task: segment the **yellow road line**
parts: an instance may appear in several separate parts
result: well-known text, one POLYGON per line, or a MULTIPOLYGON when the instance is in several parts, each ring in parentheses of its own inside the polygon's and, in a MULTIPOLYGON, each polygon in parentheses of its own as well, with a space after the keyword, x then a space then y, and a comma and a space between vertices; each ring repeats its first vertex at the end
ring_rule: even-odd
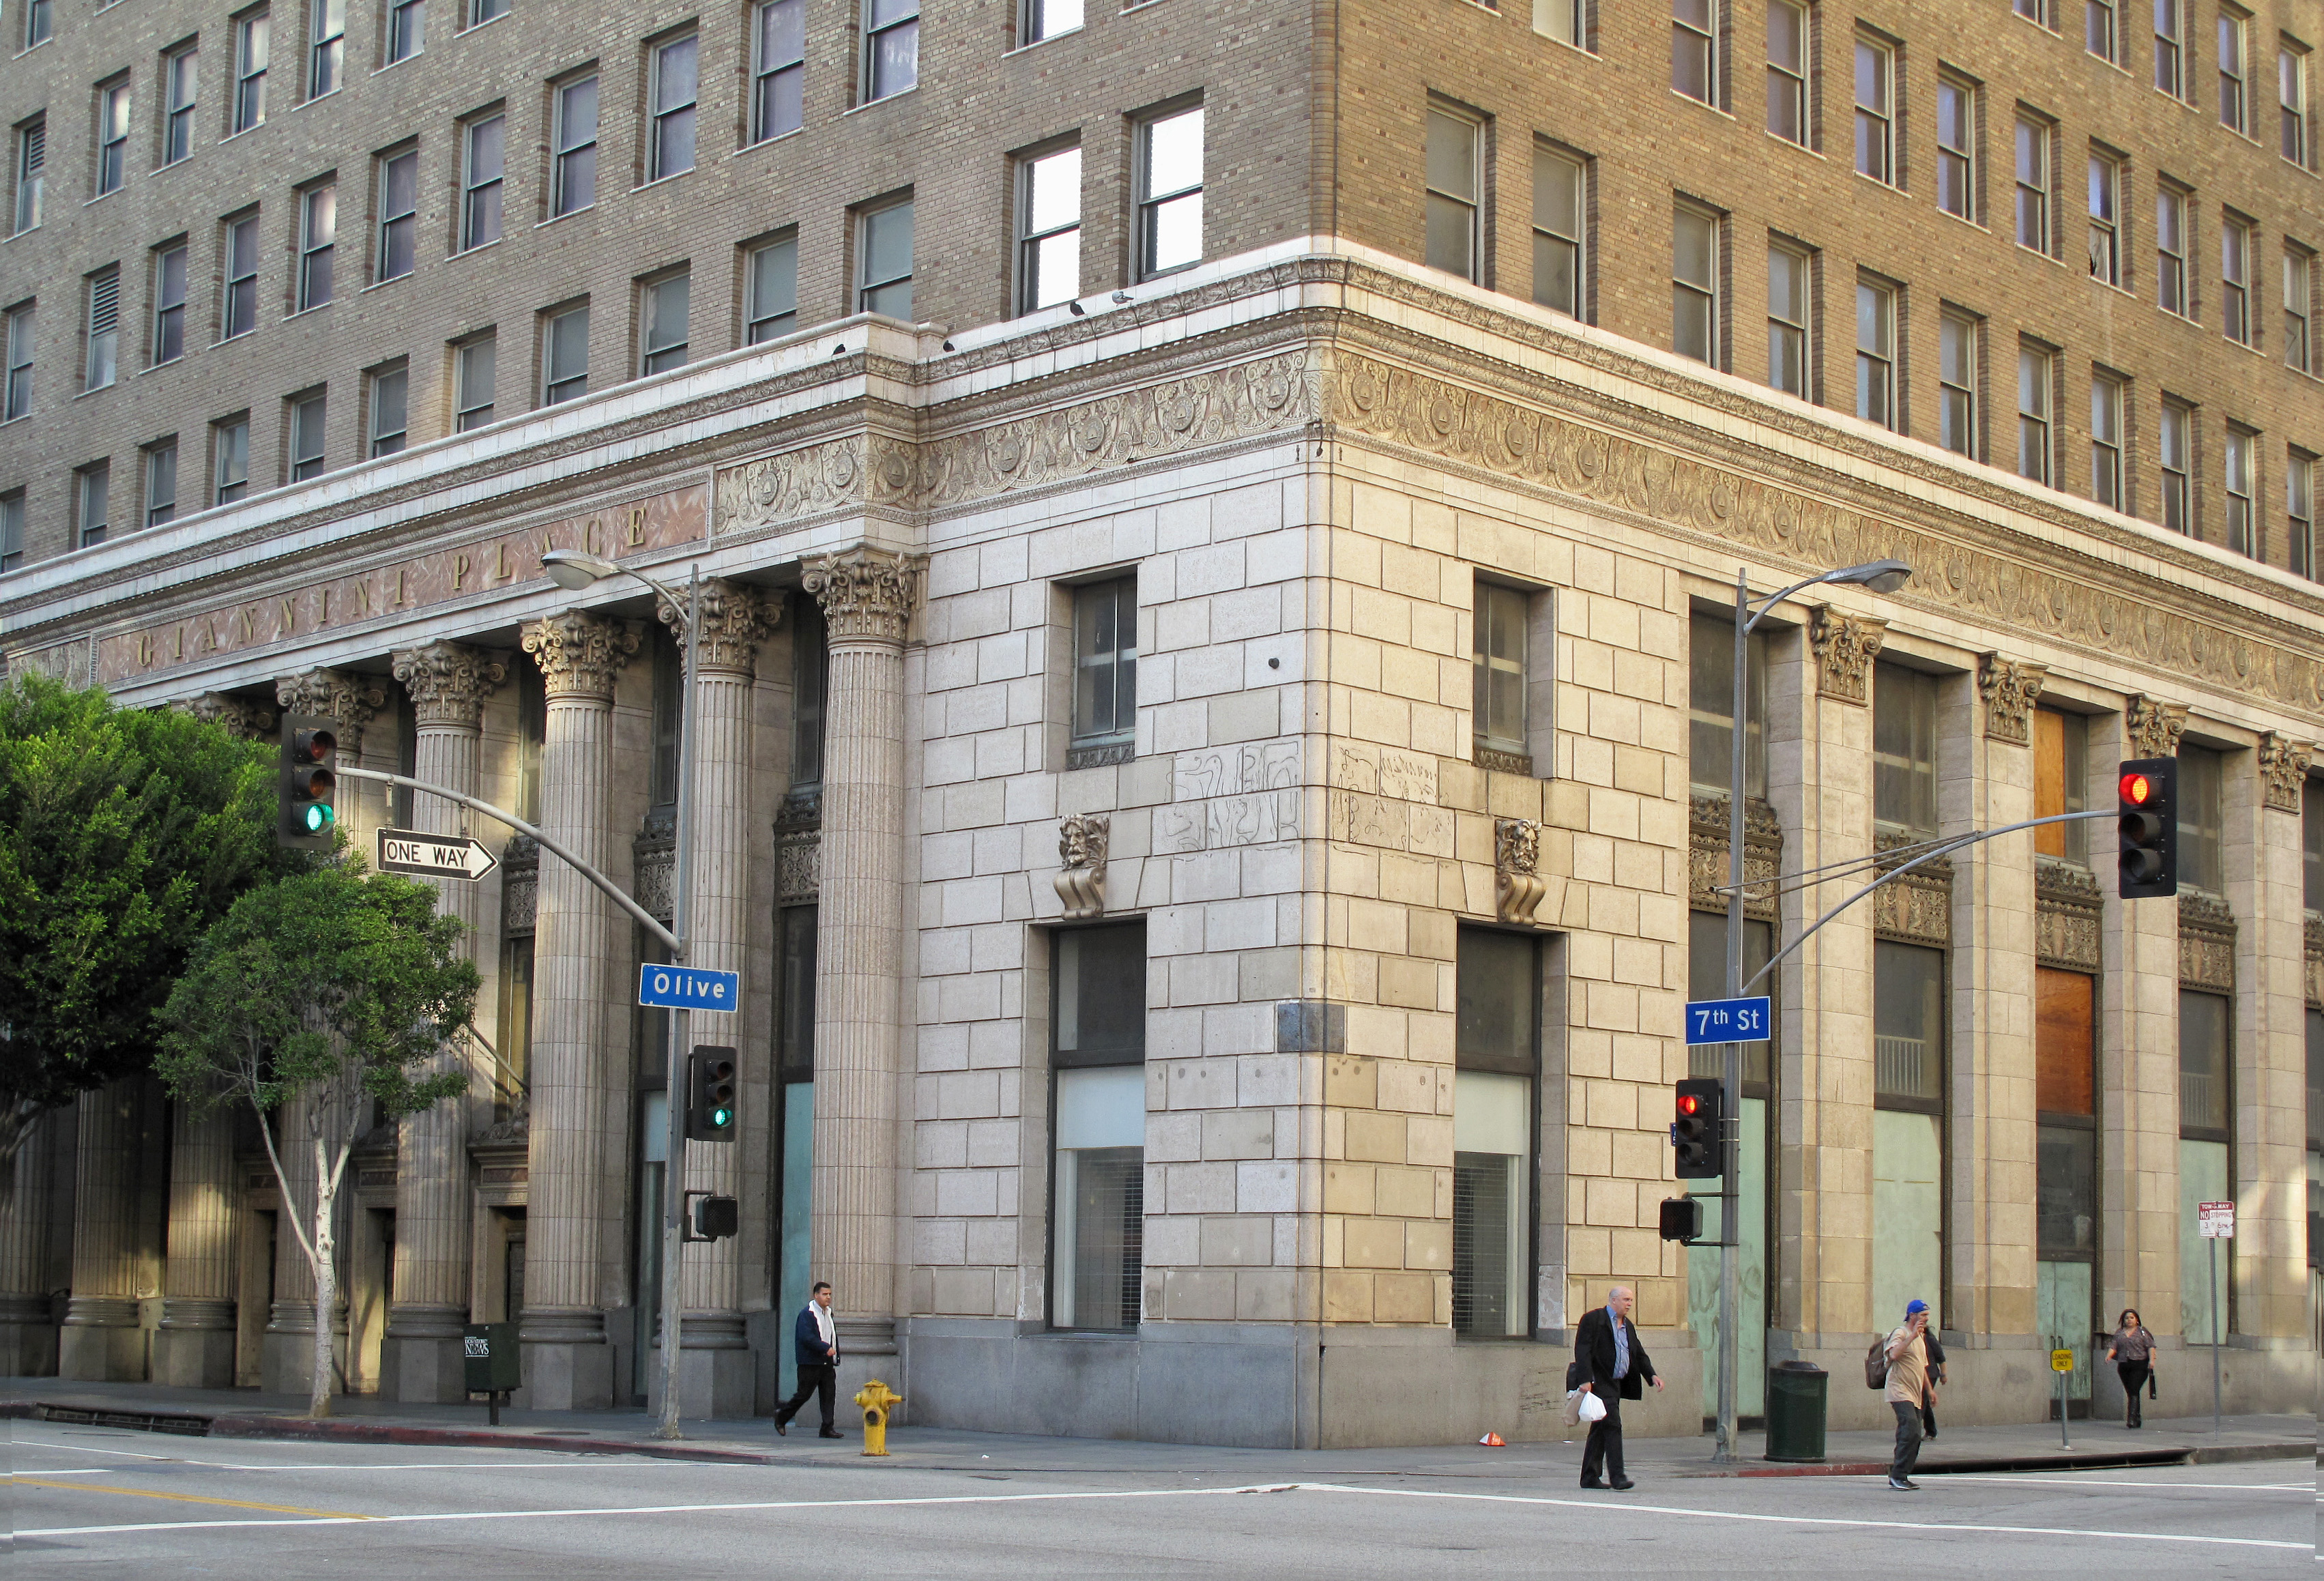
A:
POLYGON ((31 1477, 11 1476, 5 1479, 14 1485, 39 1487, 79 1493, 92 1493, 145 1497, 259 1512, 332 1520, 369 1520, 373 1517, 351 1512, 325 1511, 216 1497, 43 1480, 31 1477))

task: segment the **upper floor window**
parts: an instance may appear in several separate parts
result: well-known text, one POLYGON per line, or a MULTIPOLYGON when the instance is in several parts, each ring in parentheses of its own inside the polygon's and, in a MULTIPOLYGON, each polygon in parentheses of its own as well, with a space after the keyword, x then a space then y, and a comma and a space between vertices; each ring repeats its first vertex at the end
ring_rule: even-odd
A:
POLYGON ((747 261, 746 343, 755 344, 788 334, 796 328, 798 242, 794 235, 751 249, 747 261))
POLYGON ((1530 771, 1527 698, 1529 596, 1519 589, 1480 580, 1475 587, 1472 673, 1473 744, 1479 753, 1526 759, 1526 772, 1530 771))
POLYGON ((466 129, 460 245, 465 251, 499 239, 503 232, 506 116, 496 114, 470 123, 466 129))
POLYGON ((2086 0, 2086 48, 2089 52, 2112 62, 2120 63, 2120 45, 2116 0, 2086 0))
POLYGON ((385 60, 392 64, 420 53, 424 46, 425 0, 388 0, 385 31, 385 60))
POLYGON ((454 350, 455 432, 463 432, 486 425, 493 421, 496 393, 496 337, 489 332, 460 343, 454 350))
POLYGON ((2290 569, 2312 579, 2324 580, 2324 567, 2319 567, 2314 522, 2314 477, 2317 458, 2295 449, 2287 451, 2285 490, 2290 569))
POLYGON ((1895 52, 1887 45, 1858 37, 1854 45, 1855 132, 1855 170, 1860 174, 1890 185, 1897 180, 1894 156, 1895 88, 1895 52))
POLYGON ((1196 264, 1203 256, 1204 110, 1200 106, 1147 119, 1139 128, 1139 277, 1148 278, 1196 264))
POLYGON ((1808 397, 1810 259, 1804 252, 1784 245, 1771 243, 1768 253, 1769 385, 1803 399, 1808 397))
POLYGON ((1120 747, 1126 750, 1134 736, 1136 713, 1137 624, 1137 583, 1134 576, 1073 589, 1074 675, 1071 746, 1076 749, 1120 747))
POLYGON ((2221 264, 2223 286, 2222 316, 2223 332, 2229 340, 2244 345, 2251 345, 2255 338, 2254 316, 2250 310, 2251 260, 2254 250, 2253 227, 2239 217, 2230 215, 2224 217, 2221 227, 2221 264))
POLYGON ((184 355, 185 319, 188 287, 188 248, 182 241, 158 249, 153 255, 153 322, 152 344, 152 364, 158 366, 184 355))
POLYGON ((14 231, 20 234, 41 225, 45 162, 45 117, 35 117, 15 128, 14 168, 14 231))
POLYGON ((2239 133, 2248 131, 2248 104, 2246 79, 2246 16, 2222 5, 2217 19, 2218 89, 2218 112, 2221 124, 2239 133))
POLYGON ((1940 314, 1940 442, 1948 449, 1974 459, 1977 456, 1979 323, 1975 318, 1948 309, 1940 314))
POLYGON ((2018 362, 2018 439, 2017 468, 2019 476, 2046 485, 2052 480, 2052 381, 2055 355, 2049 347, 2021 340, 2018 362))
POLYGON ((2051 251, 2050 203, 2050 126, 2020 115, 2016 119, 2015 134, 2015 230, 2018 245, 2046 254, 2051 251))
POLYGON ((2153 86, 2174 97, 2185 97, 2183 63, 2184 0, 2153 0, 2154 69, 2153 86))
POLYGON ((310 0, 309 60, 308 92, 310 98, 328 94, 341 86, 344 57, 345 0, 310 0))
POLYGON ((1019 310, 1028 312, 1078 297, 1082 157, 1079 146, 1019 162, 1020 190, 1018 199, 1019 310))
POLYGON ((336 241, 336 183, 328 183, 309 190, 301 195, 299 274, 295 296, 298 310, 302 311, 326 305, 333 300, 336 241))
POLYGON ((2053 0, 2013 0, 2014 14, 2052 31, 2055 31, 2054 7, 2053 0))
POLYGON ((2179 772, 2177 842, 2180 877, 2182 885, 2218 895, 2224 892, 2223 835, 2225 799, 2225 754, 2210 749, 2182 744, 2177 754, 2179 772))
POLYGON ((35 305, 29 301, 7 310, 5 317, 5 391, 0 391, 0 421, 12 421, 28 414, 32 401, 34 352, 35 305))
POLYGON ((1425 264, 1475 282, 1479 277, 1481 197, 1480 187, 1481 125, 1471 118, 1433 106, 1426 115, 1425 264))
POLYGON ((1895 290, 1888 285, 1859 280, 1857 288, 1857 416, 1891 430, 1898 427, 1895 389, 1896 337, 1895 290))
POLYGON ((1807 9, 1788 0, 1769 0, 1766 22, 1767 77, 1766 85, 1766 129, 1771 134, 1804 147, 1810 142, 1807 63, 1809 28, 1807 9))
POLYGON ((1720 220, 1716 215, 1683 203, 1674 208, 1673 224, 1673 349, 1677 353, 1716 366, 1720 364, 1719 286, 1720 273, 1720 220))
POLYGON ((2157 207, 2158 304, 2164 311, 2184 317, 2192 317, 2192 307, 2188 294, 2186 221, 2188 210, 2187 195, 2169 187, 2157 187, 2157 207))
POLYGON ((913 298, 913 203, 908 199, 862 213, 860 217, 858 241, 859 258, 858 311, 882 313, 909 322, 913 298))
POLYGON ((2255 435, 2231 425, 2226 431, 2223 461, 2227 547, 2236 552, 2257 559, 2261 551, 2256 534, 2253 455, 2255 435))
POLYGON ((22 41, 23 48, 30 49, 48 41, 52 32, 51 0, 24 0, 23 28, 22 41))
POLYGON ((1025 0, 1023 42, 1028 44, 1081 28, 1084 23, 1084 0, 1025 0))
POLYGON ((477 26, 509 14, 511 0, 467 0, 466 26, 477 26))
POLYGON ((1964 219, 1974 219, 1975 207, 1976 87, 1957 79, 1941 76, 1938 86, 1937 166, 1937 195, 1941 210, 1964 219))
POLYGON ((112 385, 116 377, 120 295, 120 273, 117 265, 110 265, 87 277, 88 314, 86 337, 85 390, 96 390, 112 385))
POLYGON ((108 534, 110 512, 109 462, 99 462, 78 469, 75 475, 76 526, 78 546, 86 548, 103 542, 108 534))
POLYGON ((648 180, 655 180, 688 171, 695 165, 696 116, 697 99, 697 37, 690 34, 656 47, 652 52, 650 139, 648 180))
POLYGON ((410 273, 416 264, 416 212, 418 152, 413 148, 379 160, 378 245, 375 265, 377 282, 387 282, 410 273))
POLYGON ((1536 33, 1578 49, 1588 50, 1582 0, 1534 0, 1532 27, 1536 33))
POLYGON ((294 483, 318 476, 326 466, 326 430, 327 405, 326 393, 319 392, 294 398, 290 402, 288 462, 289 479, 294 483))
POLYGON ((754 38, 752 121, 753 141, 763 141, 798 129, 803 125, 804 0, 770 0, 758 8, 754 38))
POLYGON ((198 50, 189 45, 167 56, 164 64, 164 106, 161 163, 167 165, 180 162, 190 155, 198 87, 198 50))
POLYGON ((646 283, 641 290, 641 376, 650 375, 681 366, 688 360, 690 292, 690 273, 682 271, 646 283))
POLYGON ((2282 295, 2284 356, 2288 365, 2300 372, 2316 373, 2319 369, 2311 331, 2315 255, 2286 245, 2282 262, 2282 295))
POLYGON ((2166 399, 2162 402, 2158 437, 2163 526, 2172 531, 2192 536, 2195 527, 2191 485, 2190 446, 2192 421, 2192 410, 2180 402, 2166 399))
POLYGON ((2283 158, 2304 167, 2307 162, 2306 86, 2307 56, 2287 45, 2279 49, 2277 66, 2279 108, 2280 153, 2283 158))
POLYGON ((1715 0, 1673 0, 1673 20, 1671 83, 1674 91, 1707 104, 1718 104, 1715 0))
POLYGON ((1533 191, 1534 300, 1578 319, 1583 317, 1584 166, 1579 160, 1536 143, 1534 153, 1533 191))
MULTIPOLYGON (((1690 620, 1690 780, 1694 794, 1729 795, 1734 768, 1732 754, 1738 744, 1735 729, 1736 647, 1733 619, 1698 614, 1690 620)), ((1766 633, 1756 630, 1747 636, 1743 657, 1747 670, 1744 702, 1745 726, 1739 744, 1744 754, 1744 786, 1746 797, 1765 797, 1766 790, 1766 633)))
POLYGON ((240 133, 262 124, 265 117, 265 87, 270 51, 268 12, 263 11, 237 19, 235 23, 235 86, 230 121, 230 133, 240 133))
POLYGON ((96 190, 99 197, 117 190, 124 184, 131 106, 131 86, 125 79, 97 89, 96 112, 97 149, 96 190))
POLYGON ((827 627, 814 599, 801 596, 791 598, 792 663, 793 695, 789 790, 794 793, 816 788, 822 783, 829 657, 827 627))
POLYGON ((399 365, 374 374, 370 383, 369 456, 378 458, 398 453, 405 448, 407 439, 409 373, 406 366, 399 365))
POLYGON ((0 498, 0 576, 20 569, 24 559, 24 494, 21 489, 0 498))
MULTIPOLYGON (((2088 766, 2089 723, 2084 717, 2045 707, 2035 709, 2034 718, 2034 818, 2056 817, 2088 810, 2088 766)), ((2089 822, 2044 825, 2034 831, 2035 853, 2084 866, 2089 866, 2089 822)))
POLYGON ((2102 373, 2093 374, 2091 388, 2090 467, 2092 500, 2103 506, 2127 513, 2130 507, 2124 490, 2123 388, 2121 381, 2102 373))
POLYGON ((213 504, 223 505, 243 499, 248 488, 249 425, 246 416, 225 420, 213 425, 212 435, 213 459, 212 485, 213 504))
POLYGON ((589 310, 586 303, 550 315, 544 327, 542 349, 543 405, 555 405, 587 393, 589 310))
POLYGON ((2120 286, 2120 206, 2124 180, 2122 164, 2112 156, 2093 152, 2088 161, 2088 261, 2091 277, 2109 285, 2120 286))
POLYGON ((918 0, 864 0, 864 97, 867 103, 913 88, 917 85, 918 0))
POLYGON ((1934 676, 1885 662, 1875 665, 1873 708, 1874 822, 1876 832, 1923 839, 1938 833, 1936 741, 1938 684, 1934 676))
POLYGON ((259 217, 254 214, 225 223, 222 242, 224 273, 221 315, 221 339, 230 339, 256 328, 259 217))
POLYGON ((589 206, 594 202, 598 123, 598 79, 593 75, 555 88, 554 161, 552 173, 552 216, 562 216, 589 206))

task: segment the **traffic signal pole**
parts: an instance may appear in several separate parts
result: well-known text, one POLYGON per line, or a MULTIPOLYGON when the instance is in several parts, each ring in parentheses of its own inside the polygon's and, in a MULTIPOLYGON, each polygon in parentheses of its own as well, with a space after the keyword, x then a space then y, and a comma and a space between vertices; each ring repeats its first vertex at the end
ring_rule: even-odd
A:
MULTIPOLYGON (((659 1437, 678 1439, 682 1311, 682 1247, 685 1239, 687 1126, 686 1051, 690 1046, 690 1010, 680 1007, 672 1015, 666 1080, 666 1148, 660 1312, 662 1394, 659 1437)), ((685 962, 691 929, 696 693, 699 642, 697 629, 699 574, 696 567, 690 571, 684 617, 686 641, 679 745, 679 790, 674 856, 673 921, 680 938, 673 946, 674 958, 685 962)))

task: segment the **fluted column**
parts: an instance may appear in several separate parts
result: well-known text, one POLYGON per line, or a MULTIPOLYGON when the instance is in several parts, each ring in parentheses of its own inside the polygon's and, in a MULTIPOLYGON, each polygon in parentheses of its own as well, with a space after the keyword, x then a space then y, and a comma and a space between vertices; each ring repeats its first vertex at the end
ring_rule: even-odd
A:
POLYGON ((49 1228, 56 1126, 71 1118, 67 1113, 51 1112, 30 1122, 14 1160, 13 1186, 5 1206, 0 1204, 0 1374, 21 1377, 52 1374, 57 1365, 57 1336, 50 1294, 49 1228))
POLYGON ((81 1095, 77 1103, 78 1134, 70 1293, 60 1342, 60 1375, 77 1380, 138 1380, 143 1377, 144 1357, 138 1320, 135 1219, 140 1131, 140 1083, 133 1077, 81 1095))
POLYGON ((169 1385, 206 1388, 233 1387, 235 1376, 235 1338, 233 1155, 234 1112, 225 1102, 203 1109, 180 1100, 172 1105, 169 1218, 161 1321, 154 1337, 153 1381, 169 1385))
POLYGON ((908 557, 862 547, 808 562, 802 586, 822 606, 830 634, 817 941, 812 1244, 816 1276, 833 1282, 843 1353, 864 1357, 894 1350, 897 1095, 903 925, 904 752, 903 639, 921 579, 918 563, 908 557))
MULTIPOLYGON (((459 1401, 466 1398, 460 1336, 469 1308, 471 1206, 465 1102, 454 1099, 405 1118, 399 1128, 394 1262, 382 1365, 383 1392, 399 1401, 459 1401)), ((395 653, 392 669, 412 699, 415 726, 414 778, 471 795, 479 794, 481 715, 484 700, 508 676, 507 667, 471 646, 443 641, 395 653)), ((462 879, 429 880, 438 891, 438 910, 465 924, 457 952, 475 961, 481 911, 477 884, 462 879)), ((466 835, 472 831, 468 810, 439 797, 414 792, 411 811, 414 827, 429 834, 466 835)), ((429 1069, 466 1068, 468 1050, 456 1043, 429 1069)))
MULTIPOLYGON (((525 1308, 521 1318, 529 1403, 540 1409, 590 1409, 612 1403, 612 1375, 599 1299, 598 1262, 604 1147, 602 1115, 609 966, 622 952, 613 905, 568 864, 544 853, 540 867, 536 930, 525 1308)), ((606 804, 613 688, 619 670, 638 646, 638 634, 615 621, 577 610, 525 625, 521 645, 544 674, 546 698, 540 827, 583 860, 603 870, 609 846, 606 804)))

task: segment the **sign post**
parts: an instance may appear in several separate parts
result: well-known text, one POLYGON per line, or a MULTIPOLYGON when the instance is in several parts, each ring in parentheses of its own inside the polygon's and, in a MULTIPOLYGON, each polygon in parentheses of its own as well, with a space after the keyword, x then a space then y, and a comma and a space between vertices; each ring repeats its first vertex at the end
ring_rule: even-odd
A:
POLYGON ((2199 1234, 2206 1240, 2212 1333, 2211 1342, 2214 1362, 2214 1438, 2220 1436, 2222 1428, 2221 1345, 2223 1342, 2217 1262, 2218 1240, 2234 1238, 2235 1206, 2233 1201, 2200 1203, 2199 1207, 2199 1234))
POLYGON ((2051 1366, 2056 1380, 2061 1448, 2070 1448, 2068 1434, 2068 1420, 2070 1407, 2068 1385, 2070 1374, 2074 1368, 2074 1350, 2060 1346, 2051 1351, 2051 1366))

